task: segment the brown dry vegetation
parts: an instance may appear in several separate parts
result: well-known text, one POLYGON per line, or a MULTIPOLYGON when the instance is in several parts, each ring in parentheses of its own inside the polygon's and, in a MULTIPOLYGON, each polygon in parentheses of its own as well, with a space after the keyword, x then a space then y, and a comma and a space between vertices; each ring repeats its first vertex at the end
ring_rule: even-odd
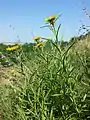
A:
POLYGON ((0 84, 9 84, 14 81, 18 80, 20 76, 20 73, 18 73, 17 68, 18 67, 14 68, 16 67, 1 67, 0 70, 0 84), (17 78, 18 78, 18 79, 17 80, 17 78))

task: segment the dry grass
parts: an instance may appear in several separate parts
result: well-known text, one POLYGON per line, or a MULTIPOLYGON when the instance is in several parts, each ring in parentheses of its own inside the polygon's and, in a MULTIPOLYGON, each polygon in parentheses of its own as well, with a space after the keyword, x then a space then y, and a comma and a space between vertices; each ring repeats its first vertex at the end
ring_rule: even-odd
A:
POLYGON ((83 40, 81 40, 76 43, 76 51, 81 53, 85 52, 90 49, 90 37, 88 36, 83 40))
POLYGON ((72 47, 70 51, 72 52, 70 53, 76 54, 74 53, 84 54, 88 53, 90 49, 90 35, 86 35, 88 36, 85 36, 85 38, 81 38, 79 41, 78 38, 76 42, 73 47, 73 49, 72 47))
POLYGON ((14 81, 18 79, 17 78, 21 77, 20 76, 20 73, 18 73, 16 66, 15 67, 11 67, 3 68, 5 67, 1 68, 0 69, 0 84, 9 84, 14 81))

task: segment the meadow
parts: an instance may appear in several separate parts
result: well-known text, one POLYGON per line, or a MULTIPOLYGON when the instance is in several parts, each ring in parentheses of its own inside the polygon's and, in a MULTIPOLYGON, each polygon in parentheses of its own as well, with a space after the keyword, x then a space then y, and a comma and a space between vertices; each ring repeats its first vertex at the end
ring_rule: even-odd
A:
POLYGON ((35 43, 18 44, 12 45, 6 45, 0 44, 0 50, 2 54, 0 58, 0 116, 1 116, 0 120, 90 120, 90 51, 90 35, 89 31, 86 35, 80 35, 82 36, 72 38, 69 42, 65 42, 60 39, 59 32, 61 25, 56 25, 58 17, 56 16, 52 16, 46 19, 47 24, 44 26, 49 28, 53 34, 53 38, 44 38, 40 36, 33 37, 35 43), (11 65, 7 64, 10 63, 11 65))

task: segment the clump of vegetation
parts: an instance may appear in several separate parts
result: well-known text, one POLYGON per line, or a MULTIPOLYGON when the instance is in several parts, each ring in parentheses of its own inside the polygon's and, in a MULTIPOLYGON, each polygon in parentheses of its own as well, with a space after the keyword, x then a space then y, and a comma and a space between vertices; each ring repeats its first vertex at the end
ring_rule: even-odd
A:
POLYGON ((58 16, 54 15, 56 16, 51 16, 46 19, 46 25, 43 27, 48 27, 54 35, 55 36, 51 39, 44 38, 39 36, 35 37, 34 39, 36 43, 31 45, 32 44, 25 44, 19 49, 10 53, 15 58, 17 69, 21 76, 19 77, 19 81, 17 80, 18 78, 16 77, 16 81, 4 86, 0 85, 0 106, 1 112, 3 116, 3 120, 89 120, 90 118, 90 86, 89 59, 90 53, 88 52, 84 54, 78 54, 81 53, 76 50, 74 52, 74 50, 77 46, 78 41, 74 39, 74 41, 72 40, 71 42, 67 43, 64 42, 59 40, 59 32, 61 25, 56 26, 56 22, 58 18, 58 16))

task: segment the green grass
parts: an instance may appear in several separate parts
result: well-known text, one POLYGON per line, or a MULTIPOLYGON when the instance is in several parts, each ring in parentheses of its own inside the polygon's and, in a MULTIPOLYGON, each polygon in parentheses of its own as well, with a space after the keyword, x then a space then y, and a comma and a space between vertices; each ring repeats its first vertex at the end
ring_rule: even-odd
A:
MULTIPOLYGON (((17 69, 21 75, 21 77, 17 78, 16 76, 16 81, 8 85, 0 85, 0 106, 1 112, 3 116, 3 120, 89 120, 90 118, 90 82, 89 65, 88 67, 90 54, 89 52, 85 53, 82 54, 77 51, 73 51, 75 48, 76 43, 73 42, 66 46, 67 47, 62 48, 61 44, 57 44, 59 39, 58 36, 58 32, 60 27, 59 25, 56 31, 54 31, 56 36, 55 36, 54 40, 47 39, 44 43, 43 47, 35 49, 33 46, 30 50, 27 45, 15 54, 14 55, 20 56, 15 60, 18 61, 17 69), (88 65, 86 61, 86 60, 88 59, 88 65)), ((54 26, 49 25, 52 27, 54 26)))

